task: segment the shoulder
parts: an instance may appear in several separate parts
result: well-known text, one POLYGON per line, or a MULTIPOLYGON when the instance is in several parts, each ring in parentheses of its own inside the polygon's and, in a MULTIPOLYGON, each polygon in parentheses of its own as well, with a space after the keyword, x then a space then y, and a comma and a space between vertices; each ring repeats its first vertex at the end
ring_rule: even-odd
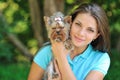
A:
POLYGON ((110 65, 110 58, 107 52, 95 51, 94 52, 94 56, 96 63, 94 65, 93 70, 96 70, 101 72, 105 75, 106 75, 110 65))
POLYGON ((37 56, 41 56, 39 57, 43 56, 41 57, 47 57, 52 56, 52 54, 51 45, 46 45, 48 46, 44 46, 39 49, 35 56, 36 57, 37 56))
POLYGON ((108 53, 106 52, 100 52, 100 50, 98 54, 100 55, 99 63, 100 62, 101 63, 105 63, 109 65, 110 63, 110 58, 108 53))
POLYGON ((36 54, 34 57, 33 61, 44 69, 46 69, 47 66, 51 60, 53 55, 52 54, 51 45, 46 45, 48 46, 44 46, 41 48, 40 49, 36 54))
POLYGON ((106 60, 106 59, 110 60, 109 54, 106 52, 102 52, 97 50, 92 52, 94 53, 94 57, 95 55, 97 59, 98 57, 101 61, 102 58, 102 60, 106 60))
POLYGON ((109 61, 110 58, 108 53, 107 52, 103 52, 98 50, 96 50, 91 46, 93 45, 89 45, 89 46, 86 52, 88 55, 87 56, 91 58, 92 56, 94 60, 95 59, 99 59, 97 61, 101 59, 108 59, 109 61))
POLYGON ((51 52, 51 45, 48 45, 41 47, 38 51, 37 53, 44 52, 46 53, 51 52))
POLYGON ((93 50, 91 55, 94 59, 95 61, 96 59, 97 63, 105 63, 110 64, 110 57, 108 53, 106 52, 102 52, 98 50, 93 50))

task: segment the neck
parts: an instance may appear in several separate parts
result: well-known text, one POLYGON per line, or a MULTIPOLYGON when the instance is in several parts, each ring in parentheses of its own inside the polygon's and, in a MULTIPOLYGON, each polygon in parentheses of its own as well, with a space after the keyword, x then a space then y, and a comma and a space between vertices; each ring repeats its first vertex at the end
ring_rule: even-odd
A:
POLYGON ((87 46, 83 47, 76 47, 76 45, 73 51, 72 51, 70 56, 72 60, 75 56, 76 56, 80 54, 81 54, 86 50, 87 46))

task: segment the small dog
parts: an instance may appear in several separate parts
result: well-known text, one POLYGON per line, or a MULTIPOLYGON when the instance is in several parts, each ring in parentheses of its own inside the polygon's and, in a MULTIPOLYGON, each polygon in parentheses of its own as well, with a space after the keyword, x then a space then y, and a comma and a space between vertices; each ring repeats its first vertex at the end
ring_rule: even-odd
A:
MULTIPOLYGON (((48 34, 48 38, 54 41, 59 42, 63 42, 64 45, 67 50, 71 51, 73 48, 73 46, 69 35, 70 33, 71 20, 71 16, 64 16, 61 12, 57 12, 55 13, 51 16, 50 17, 44 16, 44 19, 46 27, 48 34)), ((53 62, 54 58, 53 58, 49 65, 48 66, 48 67, 44 75, 44 80, 48 80, 49 77, 49 80, 51 80, 57 77, 58 77, 58 75, 55 70, 54 67, 54 63, 53 62)))

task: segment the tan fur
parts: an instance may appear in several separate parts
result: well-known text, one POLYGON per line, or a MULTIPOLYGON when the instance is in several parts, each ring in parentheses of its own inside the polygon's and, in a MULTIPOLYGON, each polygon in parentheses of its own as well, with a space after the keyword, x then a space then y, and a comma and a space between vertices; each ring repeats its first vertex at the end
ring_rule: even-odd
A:
MULTIPOLYGON (((44 19, 46 27, 48 34, 48 38, 49 38, 54 41, 61 42, 63 42, 66 49, 71 50, 73 49, 73 47, 72 43, 70 39, 69 32, 70 32, 71 20, 71 16, 65 16, 60 12, 58 12, 49 17, 45 16, 44 15, 44 19)), ((46 72, 45 73, 46 78, 45 76, 44 79, 44 80, 48 80, 48 76, 50 78, 52 78, 56 77, 56 72, 54 72, 54 69, 53 62, 51 61, 46 72)))

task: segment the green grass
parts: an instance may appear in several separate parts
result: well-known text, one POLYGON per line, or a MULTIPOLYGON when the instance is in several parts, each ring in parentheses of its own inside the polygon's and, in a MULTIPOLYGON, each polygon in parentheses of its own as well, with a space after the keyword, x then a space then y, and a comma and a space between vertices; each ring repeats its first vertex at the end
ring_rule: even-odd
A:
POLYGON ((0 64, 0 80, 27 80, 28 72, 29 74, 30 63, 13 63, 15 64, 12 63, 10 64, 0 64))

